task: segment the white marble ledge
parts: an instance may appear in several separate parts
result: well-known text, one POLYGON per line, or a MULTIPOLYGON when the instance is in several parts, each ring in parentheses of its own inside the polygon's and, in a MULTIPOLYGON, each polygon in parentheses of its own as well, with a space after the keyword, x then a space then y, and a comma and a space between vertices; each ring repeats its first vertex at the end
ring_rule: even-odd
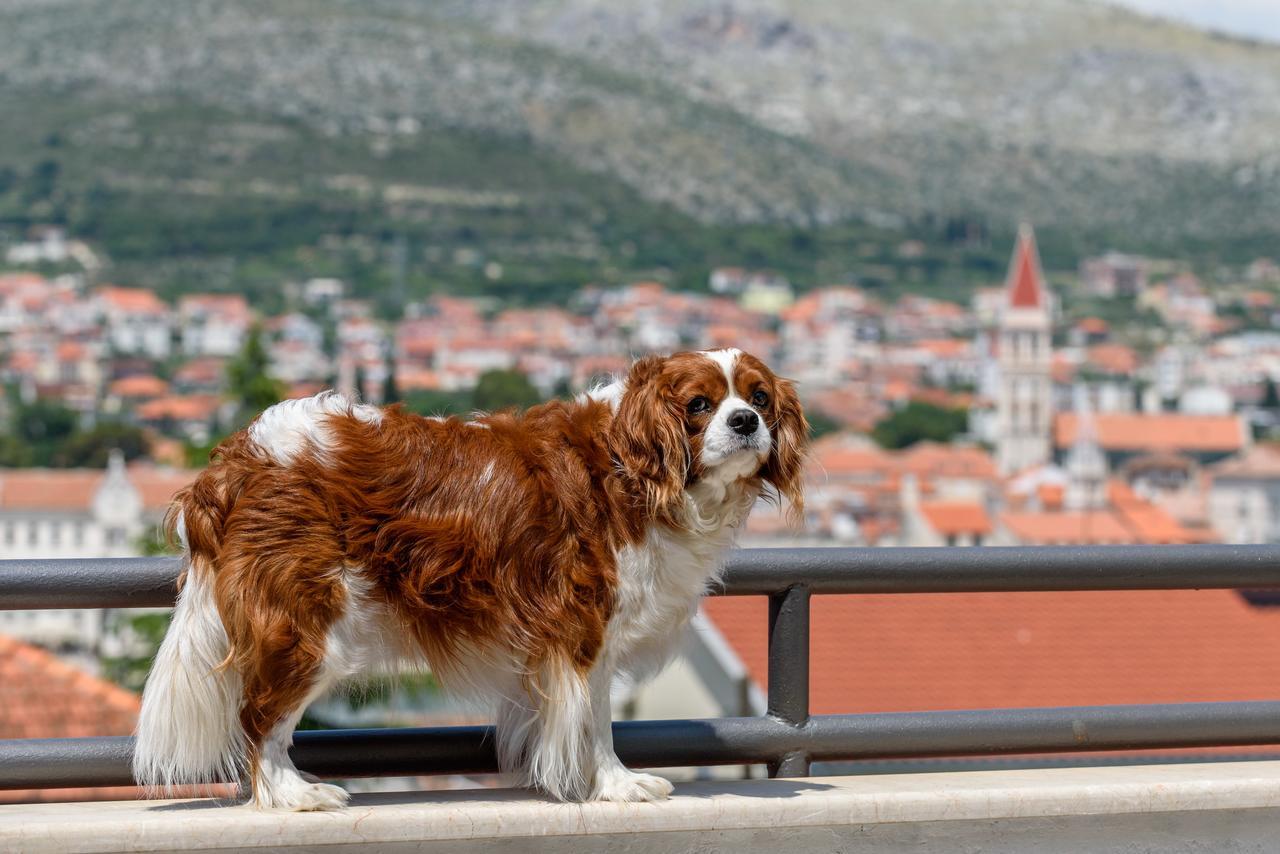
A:
POLYGON ((869 827, 904 823, 973 822, 1071 816, 1104 816, 1249 810, 1280 807, 1280 761, 940 773, 681 784, 670 801, 654 804, 556 804, 521 791, 492 790, 360 795, 342 812, 300 814, 256 811, 250 807, 209 800, 49 804, 0 806, 0 852, 124 852, 256 850, 353 851, 412 850, 463 850, 482 843, 486 850, 532 850, 557 840, 574 850, 595 840, 608 850, 634 850, 616 845, 619 839, 666 841, 640 850, 681 850, 680 835, 718 833, 725 842, 736 832, 760 829, 802 831, 857 826, 862 833, 869 827))

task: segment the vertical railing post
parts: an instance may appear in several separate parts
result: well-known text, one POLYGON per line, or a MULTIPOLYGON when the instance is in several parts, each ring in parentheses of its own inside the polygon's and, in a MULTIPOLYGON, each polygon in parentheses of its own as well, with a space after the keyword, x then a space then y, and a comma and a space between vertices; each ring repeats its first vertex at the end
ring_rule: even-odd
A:
MULTIPOLYGON (((793 727, 805 726, 809 717, 809 654, 810 592, 806 586, 794 586, 769 596, 768 671, 768 715, 793 727)), ((809 756, 802 751, 788 751, 769 764, 770 777, 790 777, 807 776, 810 768, 809 756)))

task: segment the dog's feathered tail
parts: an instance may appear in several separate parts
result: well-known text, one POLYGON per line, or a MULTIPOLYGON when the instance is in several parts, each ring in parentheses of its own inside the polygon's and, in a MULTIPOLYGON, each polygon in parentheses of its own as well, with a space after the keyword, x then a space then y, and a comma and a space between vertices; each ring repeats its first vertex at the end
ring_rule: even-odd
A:
POLYGON ((132 763, 134 779, 154 793, 167 792, 180 785, 238 781, 246 768, 246 748, 238 716, 242 700, 242 684, 239 674, 229 666, 229 641, 214 599, 214 568, 204 549, 190 549, 186 525, 204 528, 194 539, 220 534, 221 514, 198 501, 188 491, 179 497, 170 513, 170 528, 182 545, 186 563, 185 574, 170 627, 157 654, 145 686, 132 763))

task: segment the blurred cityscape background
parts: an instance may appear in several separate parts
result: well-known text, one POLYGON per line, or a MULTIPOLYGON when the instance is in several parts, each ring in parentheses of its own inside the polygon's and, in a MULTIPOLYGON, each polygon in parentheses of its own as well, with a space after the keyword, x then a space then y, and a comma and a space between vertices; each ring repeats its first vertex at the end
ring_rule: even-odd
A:
MULTIPOLYGON (((171 3, 160 0, 0 0, 0 559, 163 554, 156 526, 172 494, 193 478, 214 444, 272 402, 331 388, 430 415, 471 413, 575 394, 649 352, 729 346, 752 351, 797 381, 816 432, 805 527, 791 529, 767 506, 754 513, 742 545, 953 546, 1280 541, 1280 12, 1269 0, 859 0, 698 0, 335 0, 171 3)), ((815 660, 815 712, 1249 698, 1272 691, 1280 620, 1265 597, 1218 591, 958 597, 831 597, 814 614, 843 644, 815 660), (1108 678, 1072 667, 1122 650, 1137 664, 1108 678), (870 660, 855 668, 844 651, 864 648, 870 660)), ((126 732, 164 614, 0 611, 0 737, 126 732)), ((680 663, 653 688, 619 695, 622 712, 646 717, 744 713, 761 703, 763 603, 712 601, 680 663)), ((427 684, 330 701, 311 714, 315 725, 465 719, 427 684)))

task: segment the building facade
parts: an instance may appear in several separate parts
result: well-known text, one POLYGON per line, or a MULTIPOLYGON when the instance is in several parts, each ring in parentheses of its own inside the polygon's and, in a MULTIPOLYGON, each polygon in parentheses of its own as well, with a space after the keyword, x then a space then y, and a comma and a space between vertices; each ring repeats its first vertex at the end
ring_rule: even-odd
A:
POLYGON ((1020 229, 1005 287, 1005 301, 998 328, 998 359, 1000 374, 996 403, 997 439, 997 463, 1002 474, 1009 474, 1047 462, 1051 457, 1050 430, 1052 419, 1051 339, 1052 325, 1051 300, 1044 278, 1032 229, 1025 225, 1020 229))

